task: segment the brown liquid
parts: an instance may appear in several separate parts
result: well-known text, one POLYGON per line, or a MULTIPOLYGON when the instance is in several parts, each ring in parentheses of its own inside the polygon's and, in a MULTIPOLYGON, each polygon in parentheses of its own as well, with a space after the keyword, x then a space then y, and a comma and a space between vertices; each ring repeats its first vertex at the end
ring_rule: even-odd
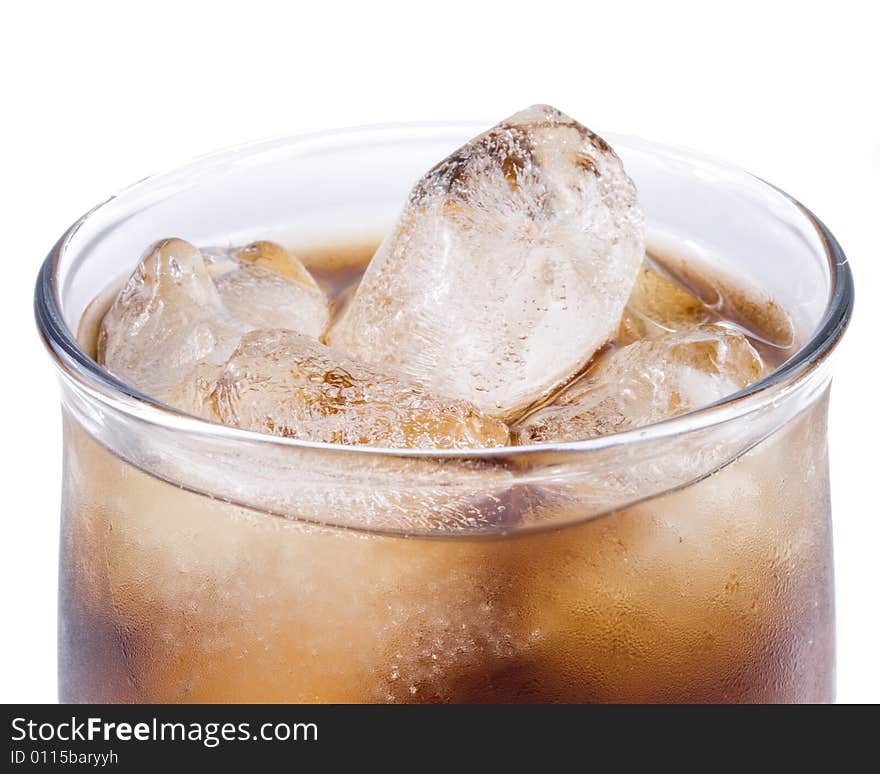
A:
MULTIPOLYGON (((286 520, 190 492, 151 476, 109 452, 66 411, 65 475, 61 562, 60 692, 62 701, 131 702, 745 702, 830 701, 833 697, 833 614, 824 397, 752 450, 705 480, 603 517, 544 532, 470 539, 459 536, 403 537, 286 520)), ((784 333, 770 306, 723 288, 725 317, 742 316, 769 363, 788 356, 784 333)), ((300 252, 328 293, 339 299, 355 281, 373 248, 300 252)), ((720 287, 715 277, 704 286, 663 255, 653 257, 701 295, 720 287)), ((81 342, 89 346, 102 309, 97 301, 81 326, 81 342)))

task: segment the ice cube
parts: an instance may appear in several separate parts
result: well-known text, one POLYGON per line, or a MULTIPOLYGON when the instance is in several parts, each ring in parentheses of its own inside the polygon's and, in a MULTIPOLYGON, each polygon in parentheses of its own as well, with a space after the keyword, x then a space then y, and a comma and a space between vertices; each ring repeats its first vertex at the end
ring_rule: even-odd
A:
POLYGON ((325 328, 329 313, 328 301, 305 267, 283 248, 268 242, 255 243, 234 253, 217 249, 201 251, 181 238, 161 241, 145 255, 102 320, 98 338, 98 361, 122 380, 157 399, 187 412, 214 418, 205 402, 221 369, 246 332, 258 328, 289 328, 317 337, 325 328))
POLYGON ((708 405, 749 385, 762 376, 764 368, 761 358, 744 335, 722 324, 706 324, 685 332, 672 333, 657 339, 645 339, 613 351, 602 357, 585 376, 566 389, 549 405, 537 411, 513 428, 516 443, 523 444, 586 439, 643 426, 708 405))
POLYGON ((352 302, 327 335, 328 344, 381 370, 393 368, 427 385, 433 393, 466 399, 491 416, 509 420, 571 378, 614 334, 644 255, 644 225, 633 184, 608 144, 585 127, 550 106, 535 106, 515 115, 466 144, 428 172, 413 188, 399 221, 375 254, 352 302))
POLYGON ((223 304, 232 315, 252 328, 284 328, 307 334, 316 338, 322 334, 329 320, 329 308, 327 299, 304 265, 292 254, 277 244, 263 241, 254 243, 236 252, 226 270, 217 273, 214 280, 223 304))
POLYGON ((465 401, 432 397, 420 385, 391 374, 385 374, 336 352, 305 335, 286 330, 259 330, 245 336, 223 370, 211 398, 218 418, 223 424, 286 437, 342 444, 388 447, 463 448, 504 445, 508 438, 507 426, 486 416, 465 401))
POLYGON ((241 261, 265 268, 283 276, 301 286, 321 294, 319 286, 305 266, 296 255, 274 242, 264 240, 254 242, 235 252, 235 257, 241 261))
POLYGON ((235 347, 245 328, 225 313, 222 302, 199 250, 181 239, 166 239, 156 244, 141 261, 102 320, 98 338, 98 361, 119 378, 153 397, 189 410, 200 377, 187 378, 191 371, 221 365, 235 347))
POLYGON ((646 259, 640 270, 626 306, 615 340, 621 346, 643 338, 655 338, 671 332, 682 331, 717 319, 717 314, 646 259))
POLYGON ((738 327, 760 345, 769 346, 776 356, 784 354, 790 355, 799 344, 795 323, 791 316, 767 290, 741 274, 715 264, 708 264, 697 256, 686 256, 664 253, 659 256, 662 266, 675 276, 677 282, 723 319, 738 327))

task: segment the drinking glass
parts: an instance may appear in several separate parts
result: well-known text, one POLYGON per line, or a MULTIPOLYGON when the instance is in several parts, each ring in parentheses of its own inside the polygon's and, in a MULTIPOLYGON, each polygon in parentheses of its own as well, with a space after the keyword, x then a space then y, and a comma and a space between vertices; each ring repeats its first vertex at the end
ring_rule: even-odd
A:
POLYGON ((691 153, 627 137, 608 136, 638 187, 651 247, 761 291, 768 313, 784 309, 791 326, 792 354, 767 377, 713 405, 636 430, 585 441, 467 451, 428 451, 348 447, 267 436, 210 423, 169 408, 121 382, 97 364, 78 329, 91 303, 129 273, 147 245, 175 235, 202 246, 272 239, 295 247, 379 240, 420 174, 484 127, 461 123, 372 127, 269 141, 211 155, 180 169, 144 180, 91 210, 62 236, 39 272, 35 316, 60 378, 64 433, 59 655, 60 699, 66 702, 828 702, 834 697, 834 613, 826 418, 831 354, 851 315, 852 278, 838 243, 817 218, 787 195, 747 173, 691 153))

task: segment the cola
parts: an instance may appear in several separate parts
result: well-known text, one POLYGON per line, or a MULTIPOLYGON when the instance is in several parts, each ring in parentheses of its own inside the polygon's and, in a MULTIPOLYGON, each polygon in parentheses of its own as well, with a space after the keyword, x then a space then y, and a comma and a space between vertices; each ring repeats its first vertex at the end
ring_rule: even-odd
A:
MULTIPOLYGON (((66 505, 62 546, 61 698, 66 701, 149 702, 746 702, 828 701, 833 697, 833 606, 824 399, 705 480, 592 519, 588 498, 576 490, 562 506, 553 499, 550 485, 508 491, 508 513, 547 510, 550 523, 567 507, 574 522, 560 528, 517 531, 515 518, 508 515, 506 533, 481 533, 475 540, 428 515, 442 506, 424 503, 425 528, 408 535, 358 529, 377 505, 344 490, 325 520, 331 522, 346 505, 353 510, 347 527, 284 518, 189 491, 144 472, 103 447, 69 417, 66 424, 66 505)), ((669 287, 672 260, 651 259, 673 301, 656 292, 651 316, 633 300, 615 338, 620 343, 663 341, 677 324, 692 331, 719 323, 719 315, 696 303, 685 276, 669 287)), ((771 369, 787 356, 787 349, 746 337, 746 369, 771 369)), ((315 271, 331 302, 346 295, 353 273, 315 271)), ((547 405, 513 426, 521 442, 535 443, 534 430, 547 405)), ((97 305, 83 326, 85 346, 104 310, 97 305)), ((751 329, 767 332, 767 310, 758 302, 751 329)), ((370 244, 359 251, 362 270, 376 248, 370 244)), ((476 499, 478 510, 497 516, 494 505, 476 499)))

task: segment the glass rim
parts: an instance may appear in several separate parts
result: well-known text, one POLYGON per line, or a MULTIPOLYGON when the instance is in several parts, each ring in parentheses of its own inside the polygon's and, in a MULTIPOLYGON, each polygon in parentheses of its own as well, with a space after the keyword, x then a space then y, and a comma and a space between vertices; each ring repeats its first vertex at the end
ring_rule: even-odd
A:
POLYGON ((57 270, 74 235, 92 216, 122 196, 146 186, 208 164, 296 144, 362 138, 369 135, 466 129, 482 132, 491 122, 457 121, 432 121, 377 124, 286 136, 242 144, 203 155, 183 165, 141 179, 87 211, 68 228, 51 249, 38 272, 33 307, 39 333, 59 372, 97 399, 110 402, 124 412, 152 424, 193 435, 213 437, 219 441, 256 443, 283 447, 376 456, 488 460, 499 457, 506 459, 551 453, 587 453, 687 434, 760 411, 797 387, 833 351, 851 319, 854 299, 853 279, 848 260, 833 234, 815 214, 793 197, 759 177, 733 165, 699 153, 669 145, 618 135, 620 139, 643 143, 654 149, 677 153, 690 160, 700 160, 745 175, 776 192, 794 205, 814 228, 826 253, 831 288, 823 316, 809 337, 795 353, 767 375, 743 389, 698 409, 635 429, 584 440, 472 449, 410 449, 344 445, 275 436, 215 423, 166 405, 126 384, 98 364, 82 348, 63 318, 57 270))

